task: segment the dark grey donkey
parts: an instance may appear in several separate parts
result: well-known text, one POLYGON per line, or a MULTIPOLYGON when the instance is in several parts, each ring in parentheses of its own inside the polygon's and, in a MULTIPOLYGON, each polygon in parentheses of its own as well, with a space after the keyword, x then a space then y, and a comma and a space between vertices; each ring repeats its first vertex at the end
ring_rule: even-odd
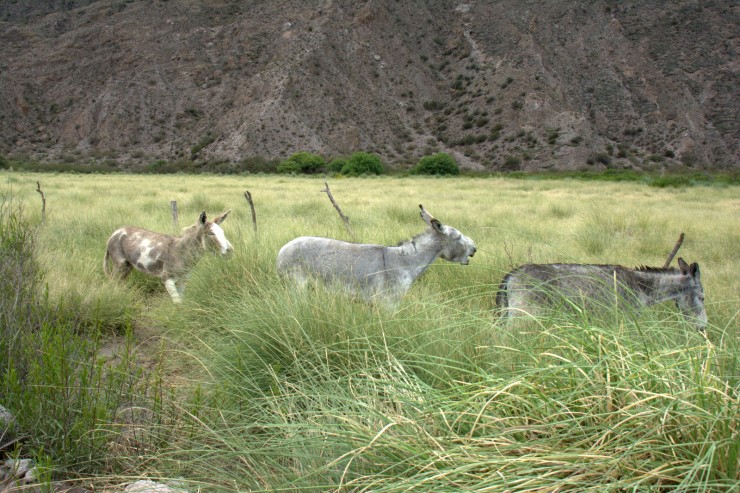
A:
POLYGON ((277 255, 277 272, 291 278, 300 285, 305 284, 309 278, 319 279, 328 285, 337 286, 353 294, 359 295, 369 302, 379 301, 392 305, 408 291, 413 283, 438 256, 449 261, 466 265, 477 250, 474 242, 454 228, 440 223, 419 204, 421 218, 429 225, 428 229, 420 234, 395 246, 353 243, 322 237, 299 237, 284 245, 277 255))
POLYGON ((205 210, 201 213, 196 223, 184 229, 181 237, 158 233, 137 227, 127 226, 122 227, 113 232, 108 241, 103 266, 105 273, 112 277, 125 278, 134 268, 142 273, 161 278, 164 282, 166 288, 175 303, 181 302, 186 276, 208 249, 213 249, 224 255, 231 253, 233 248, 220 225, 232 210, 217 216, 213 221, 208 221, 205 210))
POLYGON ((575 306, 589 308, 618 306, 635 309, 673 299, 685 318, 701 331, 705 330, 707 319, 699 267, 697 263, 687 264, 683 259, 678 258, 679 269, 644 267, 632 269, 617 265, 555 264, 525 264, 508 273, 502 281, 496 299, 503 316, 510 319, 519 314, 539 315, 544 309, 562 306, 575 306))

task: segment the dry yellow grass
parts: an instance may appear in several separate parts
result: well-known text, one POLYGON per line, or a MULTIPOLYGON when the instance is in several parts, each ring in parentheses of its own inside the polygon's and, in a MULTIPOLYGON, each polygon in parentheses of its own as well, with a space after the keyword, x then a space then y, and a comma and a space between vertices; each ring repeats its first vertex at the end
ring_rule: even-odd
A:
MULTIPOLYGON (((39 223, 41 203, 35 184, 39 181, 47 199, 46 224, 40 229, 40 248, 49 272, 51 294, 76 292, 84 299, 125 296, 128 288, 111 284, 102 274, 101 262, 108 235, 117 227, 127 223, 163 232, 176 233, 170 213, 170 200, 178 201, 181 227, 191 224, 202 209, 213 215, 226 209, 235 209, 224 227, 237 251, 237 261, 247 271, 252 261, 269 270, 280 245, 299 235, 327 236, 370 243, 394 244, 421 231, 424 225, 418 217, 419 202, 443 222, 451 224, 475 240, 480 251, 466 268, 438 261, 422 283, 435 290, 436 271, 452 272, 444 281, 495 287, 506 270, 525 262, 618 263, 624 265, 661 265, 681 231, 687 237, 678 255, 701 265, 710 319, 729 321, 737 314, 740 289, 740 189, 734 187, 653 188, 639 183, 611 183, 574 180, 525 180, 501 178, 460 178, 390 177, 329 180, 332 193, 351 221, 354 237, 347 231, 324 193, 321 177, 168 175, 162 176, 42 174, 2 172, 2 187, 24 201, 26 213, 39 223), (258 235, 253 235, 249 207, 242 193, 250 189, 257 209, 258 235)), ((416 297, 427 290, 419 285, 408 294, 416 297)))

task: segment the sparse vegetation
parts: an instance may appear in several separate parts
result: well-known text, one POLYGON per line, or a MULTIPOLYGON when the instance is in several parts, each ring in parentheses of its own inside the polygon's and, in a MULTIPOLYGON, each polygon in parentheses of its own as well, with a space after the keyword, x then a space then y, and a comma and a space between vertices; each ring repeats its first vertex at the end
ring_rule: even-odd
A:
POLYGON ((519 169, 522 161, 519 156, 512 155, 508 155, 505 159, 503 165, 503 169, 509 171, 514 171, 519 169))
POLYGON ((423 104, 424 109, 428 111, 439 111, 444 109, 446 105, 442 102, 434 100, 428 100, 430 101, 425 101, 423 104))
POLYGON ((191 148, 191 153, 190 158, 191 160, 196 158, 202 149, 206 148, 215 141, 217 136, 209 131, 203 138, 201 138, 199 142, 191 148))

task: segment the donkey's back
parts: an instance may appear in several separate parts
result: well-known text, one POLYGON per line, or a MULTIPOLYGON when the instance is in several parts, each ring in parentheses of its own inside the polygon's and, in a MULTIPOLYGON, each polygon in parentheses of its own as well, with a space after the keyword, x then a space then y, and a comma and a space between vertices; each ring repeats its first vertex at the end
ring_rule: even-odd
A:
POLYGON ((614 276, 622 277, 624 268, 617 266, 578 264, 525 264, 511 271, 503 278, 496 296, 497 307, 506 311, 505 315, 511 317, 518 313, 524 313, 532 315, 541 314, 545 309, 554 308, 566 302, 571 304, 586 301, 587 297, 592 301, 602 299, 613 283, 614 276))
POLYGON ((703 330, 707 320, 704 304, 704 295, 698 263, 689 264, 678 258, 680 269, 644 267, 633 269, 617 265, 567 264, 524 264, 505 275, 496 296, 496 304, 506 318, 510 318, 518 314, 540 315, 547 310, 576 307, 589 310, 608 309, 637 309, 672 299, 687 319, 703 330))
POLYGON ((288 276, 300 284, 304 284, 309 278, 318 278, 328 284, 354 291, 364 292, 369 299, 376 291, 381 290, 388 281, 386 278, 389 273, 383 262, 385 247, 380 245, 354 243, 328 238, 304 236, 290 241, 281 248, 277 257, 277 272, 288 276))
POLYGON ((145 274, 161 278, 174 302, 180 302, 184 291, 185 276, 208 248, 219 251, 223 255, 228 255, 234 248, 226 238, 223 230, 219 225, 229 214, 230 210, 218 216, 212 221, 208 221, 205 210, 200 214, 196 223, 184 229, 182 236, 174 236, 131 226, 124 226, 114 231, 109 238, 103 263, 103 270, 110 276, 125 277, 134 269, 145 274))
POLYGON ((146 274, 162 278, 168 267, 171 269, 170 249, 175 240, 174 236, 158 233, 134 226, 123 226, 114 231, 108 239, 106 252, 103 265, 105 272, 109 275, 117 275, 124 277, 134 268, 146 274))
POLYGON ((303 236, 290 241, 281 248, 277 257, 277 271, 302 285, 311 277, 328 284, 343 288, 353 294, 359 294, 367 301, 383 300, 391 306, 407 292, 413 283, 429 266, 437 258, 466 265, 476 251, 475 243, 456 229, 443 224, 426 211, 420 203, 420 217, 430 227, 422 233, 395 246, 353 243, 329 238, 303 236))

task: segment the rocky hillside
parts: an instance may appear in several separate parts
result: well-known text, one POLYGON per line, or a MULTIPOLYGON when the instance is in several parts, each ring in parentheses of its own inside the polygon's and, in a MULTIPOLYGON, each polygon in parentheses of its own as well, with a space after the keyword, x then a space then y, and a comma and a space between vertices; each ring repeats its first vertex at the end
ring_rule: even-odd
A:
POLYGON ((223 161, 237 164, 253 158, 280 159, 299 151, 317 152, 329 158, 361 150, 379 153, 389 166, 406 167, 433 151, 451 152, 466 168, 483 170, 617 168, 737 168, 740 164, 740 119, 738 115, 738 32, 740 8, 734 0, 616 0, 568 1, 505 0, 485 2, 434 0, 309 0, 4 0, 0 5, 0 155, 28 157, 42 161, 110 162, 125 167, 150 166, 153 161, 223 161))

